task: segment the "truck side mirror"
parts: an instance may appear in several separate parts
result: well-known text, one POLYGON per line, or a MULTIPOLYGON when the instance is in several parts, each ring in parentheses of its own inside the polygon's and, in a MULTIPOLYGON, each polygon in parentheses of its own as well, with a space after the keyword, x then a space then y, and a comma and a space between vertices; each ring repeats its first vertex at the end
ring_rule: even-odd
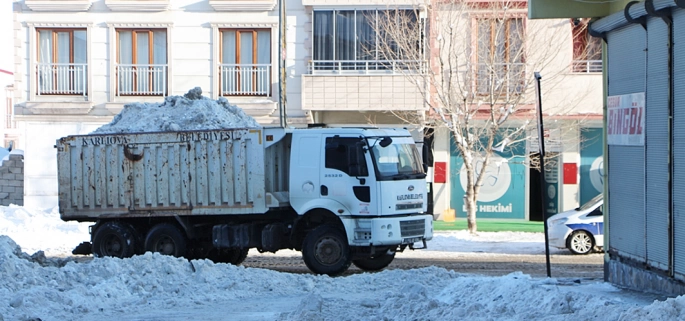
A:
POLYGON ((423 165, 424 174, 425 173, 429 172, 428 171, 428 164, 426 163, 421 164, 423 165))

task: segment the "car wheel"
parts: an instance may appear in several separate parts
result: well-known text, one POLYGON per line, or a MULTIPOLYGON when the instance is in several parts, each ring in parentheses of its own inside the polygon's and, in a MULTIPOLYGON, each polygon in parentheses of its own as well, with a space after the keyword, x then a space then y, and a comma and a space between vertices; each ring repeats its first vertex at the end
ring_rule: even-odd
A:
POLYGON ((156 252, 166 255, 171 255, 177 257, 181 257, 185 255, 187 250, 187 242, 185 237, 181 231, 173 225, 168 223, 161 223, 154 226, 147 234, 145 242, 145 251, 156 252))
POLYGON ((96 229, 92 238, 92 251, 95 257, 111 257, 126 258, 134 255, 136 245, 134 231, 128 226, 130 225, 114 221, 110 221, 103 224, 96 229))
POLYGON ((586 254, 591 253, 595 246, 595 243, 593 238, 587 231, 579 230, 572 233, 567 240, 567 247, 572 253, 577 254, 586 254))
POLYGON ((338 228, 329 224, 325 224, 315 228, 307 234, 303 242, 302 251, 303 259, 308 268, 313 272, 319 274, 326 274, 330 276, 338 275, 346 271, 349 267, 351 263, 351 254, 347 239, 344 233, 338 228))

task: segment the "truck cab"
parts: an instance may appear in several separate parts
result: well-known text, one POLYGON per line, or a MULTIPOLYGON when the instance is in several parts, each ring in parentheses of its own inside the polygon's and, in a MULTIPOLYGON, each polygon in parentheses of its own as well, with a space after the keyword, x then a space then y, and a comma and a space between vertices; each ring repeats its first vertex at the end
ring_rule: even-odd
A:
MULTIPOLYGON (((426 213, 427 205, 426 175, 419 152, 410 133, 403 129, 358 128, 322 128, 293 130, 290 163, 289 197, 292 208, 300 215, 309 216, 311 220, 320 216, 329 217, 324 225, 344 233, 353 256, 352 262, 363 269, 375 270, 367 267, 387 266, 391 261, 396 250, 403 250, 407 247, 413 248, 416 243, 423 244, 432 238, 432 215, 426 213), (338 218, 330 218, 331 214, 338 218)), ((327 250, 336 253, 346 250, 334 242, 327 242, 323 236, 321 241, 325 243, 317 246, 321 253, 313 253, 314 257, 323 258, 327 250)), ((308 249, 302 248, 306 263, 308 249)), ((320 266, 312 270, 321 270, 320 266)))

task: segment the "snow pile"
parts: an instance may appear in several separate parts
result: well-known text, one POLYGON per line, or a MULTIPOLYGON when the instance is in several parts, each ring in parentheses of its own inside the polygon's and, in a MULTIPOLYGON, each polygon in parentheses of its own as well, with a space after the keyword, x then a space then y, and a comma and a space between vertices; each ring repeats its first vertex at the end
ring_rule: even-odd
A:
POLYGON ((46 255, 59 256, 70 255, 72 251, 79 243, 90 240, 90 236, 88 232, 88 226, 93 223, 79 223, 74 221, 68 222, 61 221, 57 207, 46 210, 29 209, 19 206, 11 205, 0 210, 0 235, 9 235, 29 253, 34 253, 40 251, 44 251, 46 255))
MULTIPOLYGON (((248 321, 281 320, 443 320, 447 321, 458 320, 597 320, 685 320, 685 296, 655 302, 652 296, 639 295, 600 281, 558 278, 537 278, 518 272, 498 277, 459 273, 436 267, 407 270, 396 269, 334 278, 309 274, 293 274, 226 264, 215 264, 208 260, 189 260, 149 253, 126 259, 81 257, 69 256, 70 249, 88 238, 87 223, 62 222, 56 210, 42 211, 18 206, 0 207, 0 320, 112 320, 244 320, 248 321), (51 249, 58 257, 46 256, 45 249, 51 249), (31 256, 21 250, 28 248, 37 251, 31 256)), ((416 256, 433 257, 437 254, 455 256, 473 249, 498 253, 538 253, 531 244, 543 244, 542 233, 519 233, 483 232, 479 238, 459 232, 436 233, 434 250, 412 251, 416 256)))
POLYGON ((201 130, 236 128, 250 128, 259 127, 258 123, 241 109, 234 105, 229 104, 228 100, 222 97, 217 100, 213 100, 203 96, 201 87, 195 87, 183 96, 168 96, 163 103, 134 103, 126 104, 121 112, 109 123, 95 130, 92 134, 147 132, 201 130))

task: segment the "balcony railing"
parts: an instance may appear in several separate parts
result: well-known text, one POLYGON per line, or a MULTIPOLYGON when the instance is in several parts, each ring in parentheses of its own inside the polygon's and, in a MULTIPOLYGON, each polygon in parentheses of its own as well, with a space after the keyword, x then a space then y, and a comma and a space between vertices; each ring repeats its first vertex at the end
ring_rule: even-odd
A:
POLYGON ((601 73, 603 69, 602 60, 574 60, 572 63, 572 72, 579 73, 601 73))
POLYGON ((120 64, 116 66, 117 80, 117 96, 164 96, 167 92, 167 70, 168 66, 165 64, 120 64))
POLYGON ((357 61, 345 60, 311 60, 309 64, 309 70, 310 74, 387 74, 416 73, 425 73, 426 61, 410 60, 361 60, 357 61))
POLYGON ((65 63, 37 63, 37 82, 38 80, 36 95, 81 95, 86 96, 87 92, 87 64, 65 63))
POLYGON ((478 94, 495 94, 499 96, 513 94, 522 94, 525 88, 526 67, 525 63, 482 63, 477 64, 476 85, 478 94))
POLYGON ((271 64, 220 64, 221 96, 269 96, 271 87, 271 64))

